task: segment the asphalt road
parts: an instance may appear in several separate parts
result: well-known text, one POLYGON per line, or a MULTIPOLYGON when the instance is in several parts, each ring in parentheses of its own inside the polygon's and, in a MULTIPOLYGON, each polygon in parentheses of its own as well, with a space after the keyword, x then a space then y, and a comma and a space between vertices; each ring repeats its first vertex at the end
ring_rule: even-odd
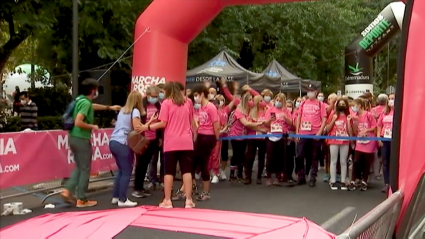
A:
MULTIPOLYGON (((364 192, 360 191, 348 192, 350 191, 331 191, 326 183, 318 181, 316 188, 310 188, 306 185, 291 187, 267 187, 264 185, 245 185, 237 183, 221 182, 212 186, 211 193, 211 201, 197 202, 197 207, 200 208, 247 212, 272 214, 296 217, 305 217, 323 227, 329 231, 336 234, 341 233, 353 223, 353 220, 360 218, 385 199, 386 195, 380 192, 382 185, 382 181, 373 180, 369 185, 369 190, 364 192)), ((183 238, 187 239, 194 238, 212 238, 209 237, 180 233, 160 231, 151 229, 129 227, 115 238, 140 238, 140 232, 147 236, 143 238, 183 238)), ((0 222, 0 228, 2 228, 45 213, 55 213, 82 210, 68 206, 60 205, 54 209, 34 208, 32 213, 25 215, 1 217, 0 222)), ((111 195, 111 191, 109 190, 92 195, 92 199, 97 200, 98 204, 95 208, 82 209, 84 210, 99 210, 116 208, 116 206, 110 204, 111 195)), ((162 192, 158 191, 154 191, 151 197, 143 199, 138 199, 130 198, 136 201, 141 205, 158 205, 162 198, 162 192)), ((174 206, 180 206, 178 203, 174 206)))

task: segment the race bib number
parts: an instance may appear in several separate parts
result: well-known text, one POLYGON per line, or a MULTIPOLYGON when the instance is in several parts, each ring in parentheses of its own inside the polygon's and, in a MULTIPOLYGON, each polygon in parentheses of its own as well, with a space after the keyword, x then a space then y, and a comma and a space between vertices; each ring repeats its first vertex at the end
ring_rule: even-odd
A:
POLYGON ((388 128, 384 130, 384 138, 392 138, 392 129, 388 129, 388 128))
POLYGON ((311 131, 312 129, 311 123, 309 122, 302 122, 301 125, 301 130, 306 131, 311 131))
POLYGON ((280 132, 283 132, 282 125, 278 123, 272 123, 271 126, 271 132, 273 133, 278 132, 282 133, 280 132))
MULTIPOLYGON (((348 137, 348 133, 347 135, 344 131, 337 131, 335 136, 340 137, 348 137)), ((337 139, 335 140, 342 141, 346 141, 348 140, 342 139, 337 139)))

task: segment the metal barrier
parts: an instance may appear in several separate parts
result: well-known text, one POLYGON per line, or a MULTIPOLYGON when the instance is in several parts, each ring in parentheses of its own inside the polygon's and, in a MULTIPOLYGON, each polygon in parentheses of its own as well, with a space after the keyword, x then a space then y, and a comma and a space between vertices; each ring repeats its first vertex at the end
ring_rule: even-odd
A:
POLYGON ((421 239, 425 238, 425 214, 423 218, 422 219, 422 220, 413 231, 409 236, 409 239, 421 239))
POLYGON ((362 239, 391 239, 394 233, 395 227, 400 211, 404 196, 402 192, 397 191, 367 214, 360 219, 349 228, 343 233, 336 238, 339 239, 353 239, 357 238, 362 239))
MULTIPOLYGON (((65 184, 66 178, 61 180, 57 180, 51 181, 35 184, 16 187, 9 188, 0 190, 0 200, 3 200, 18 197, 39 193, 44 193, 47 195, 59 189, 63 188, 64 182, 65 184)), ((96 187, 96 183, 102 182, 114 179, 114 173, 110 171, 106 171, 104 172, 100 172, 95 176, 90 178, 90 187, 96 187)))

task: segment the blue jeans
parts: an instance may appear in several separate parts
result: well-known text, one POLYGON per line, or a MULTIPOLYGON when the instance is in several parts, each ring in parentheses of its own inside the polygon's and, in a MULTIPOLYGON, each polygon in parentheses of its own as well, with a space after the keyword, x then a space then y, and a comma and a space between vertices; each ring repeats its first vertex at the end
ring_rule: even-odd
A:
POLYGON ((133 168, 134 157, 134 153, 129 147, 111 139, 109 146, 110 150, 116 161, 119 170, 114 182, 113 195, 114 198, 119 198, 119 201, 124 202, 127 200, 127 193, 128 189, 133 168))

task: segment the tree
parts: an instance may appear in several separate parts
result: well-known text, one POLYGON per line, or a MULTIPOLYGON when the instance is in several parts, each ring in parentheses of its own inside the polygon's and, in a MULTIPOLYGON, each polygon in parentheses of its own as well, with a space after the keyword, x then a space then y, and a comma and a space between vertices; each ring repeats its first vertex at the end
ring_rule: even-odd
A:
POLYGON ((2 29, 4 29, 4 25, 7 25, 8 31, 8 38, 4 38, 3 34, 1 35, 0 56, 0 73, 3 70, 9 58, 12 54, 14 50, 36 31, 52 26, 52 24, 55 20, 50 13, 53 7, 52 2, 54 1, 44 0, 2 0, 2 4, 0 6, 0 25, 2 25, 2 29))

